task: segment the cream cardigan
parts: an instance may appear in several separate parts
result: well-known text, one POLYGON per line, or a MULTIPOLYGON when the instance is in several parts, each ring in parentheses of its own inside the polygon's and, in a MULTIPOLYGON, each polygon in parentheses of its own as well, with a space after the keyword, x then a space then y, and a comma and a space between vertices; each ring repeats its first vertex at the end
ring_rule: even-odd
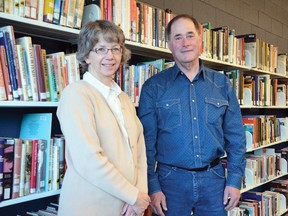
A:
POLYGON ((116 119, 102 95, 93 86, 82 80, 65 87, 57 110, 57 114, 66 142, 66 160, 68 168, 65 175, 60 196, 59 216, 120 216, 122 208, 125 203, 134 204, 136 200, 139 191, 147 192, 147 173, 146 154, 142 126, 136 114, 135 108, 126 94, 122 92, 119 96, 130 142, 133 156, 133 162, 128 158, 129 153, 123 142, 121 131, 116 119))

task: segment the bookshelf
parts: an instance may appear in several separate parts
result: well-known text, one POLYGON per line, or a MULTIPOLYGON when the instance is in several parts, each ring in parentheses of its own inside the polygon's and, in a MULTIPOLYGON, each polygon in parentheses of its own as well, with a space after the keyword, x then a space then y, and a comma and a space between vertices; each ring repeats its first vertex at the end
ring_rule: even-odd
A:
MULTIPOLYGON (((52 134, 60 133, 61 132, 58 121, 55 114, 58 103, 56 102, 36 102, 14 101, 0 101, 0 136, 7 136, 18 137, 21 117, 24 113, 39 112, 53 112, 53 123, 52 134)), ((79 30, 56 25, 20 17, 13 15, 0 12, 0 27, 13 24, 15 33, 22 35, 28 35, 43 38, 44 40, 65 42, 73 46, 75 46, 79 31, 79 30)), ((39 200, 57 200, 60 190, 36 194, 6 201, 0 203, 0 215, 7 213, 7 207, 9 211, 16 206, 21 206, 21 211, 23 212, 30 209, 34 205, 34 201, 39 200), (30 204, 26 206, 25 202, 30 204)), ((273 73, 268 71, 260 70, 245 66, 202 57, 202 60, 206 66, 218 70, 231 70, 238 69, 243 71, 248 74, 262 74, 269 75, 273 78, 283 79, 288 80, 288 76, 273 73)), ((172 60, 171 52, 167 49, 152 46, 130 41, 126 42, 127 47, 131 50, 133 55, 140 56, 143 58, 150 59, 163 58, 167 60, 172 60)), ((242 112, 246 114, 252 113, 281 113, 282 116, 287 116, 287 106, 253 106, 241 105, 242 112)), ((287 140, 283 141, 277 141, 261 147, 247 150, 247 152, 252 152, 258 149, 269 147, 274 147, 280 145, 287 144, 287 140)), ((245 189, 240 192, 244 192, 263 185, 268 182, 265 182, 245 189)), ((288 175, 285 173, 270 180, 269 181, 288 175)), ((16 209, 12 212, 16 213, 16 209)))

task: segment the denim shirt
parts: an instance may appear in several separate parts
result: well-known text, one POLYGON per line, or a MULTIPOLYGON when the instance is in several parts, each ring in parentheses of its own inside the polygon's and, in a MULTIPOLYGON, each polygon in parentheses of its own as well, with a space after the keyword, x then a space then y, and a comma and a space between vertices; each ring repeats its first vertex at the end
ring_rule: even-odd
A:
POLYGON ((246 163, 245 157, 246 147, 245 138, 240 107, 234 91, 229 81, 225 75, 205 67, 200 59, 200 66, 199 71, 192 82, 180 70, 176 64, 172 67, 161 72, 147 80, 142 87, 138 110, 138 115, 143 125, 145 138, 148 168, 148 181, 149 195, 162 190, 155 172, 156 161, 162 163, 189 169, 202 167, 207 165, 216 158, 227 154, 228 168, 226 186, 231 186, 240 189, 246 163))

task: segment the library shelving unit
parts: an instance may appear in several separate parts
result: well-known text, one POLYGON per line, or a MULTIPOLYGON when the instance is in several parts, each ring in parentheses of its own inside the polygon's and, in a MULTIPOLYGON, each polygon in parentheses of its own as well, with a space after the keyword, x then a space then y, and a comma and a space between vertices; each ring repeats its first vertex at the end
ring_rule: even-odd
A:
MULTIPOLYGON (((67 53, 76 52, 76 43, 79 32, 78 30, 38 21, 7 14, 0 12, 0 27, 8 25, 13 25, 16 39, 18 35, 23 36, 31 36, 33 44, 34 40, 45 48, 48 54, 57 51, 64 51, 67 53)), ((51 113, 53 114, 51 135, 61 133, 59 123, 56 117, 57 102, 35 102, 13 101, 0 101, 0 137, 19 137, 19 133, 22 115, 26 113, 51 113)), ((0 203, 0 215, 12 215, 23 214, 27 211, 34 211, 45 207, 50 202, 57 202, 60 190, 34 194, 10 200, 4 201, 0 203)), ((170 51, 166 49, 149 46, 127 40, 126 45, 132 52, 133 56, 140 56, 140 59, 154 59, 163 58, 170 61, 172 58, 170 51)), ((206 66, 214 69, 223 70, 231 70, 238 69, 251 74, 269 74, 271 78, 288 79, 287 76, 280 75, 266 71, 253 69, 245 66, 232 64, 217 60, 201 58, 206 66)), ((286 117, 288 107, 264 106, 241 106, 242 114, 274 114, 282 117, 286 117)), ((286 141, 279 141, 259 148, 283 146, 287 144, 286 141)), ((242 192, 253 189, 253 188, 242 189, 242 192)), ((283 173, 274 179, 287 175, 283 173)), ((249 153, 256 149, 247 149, 249 153)), ((262 185, 255 185, 256 188, 262 185)))
MULTIPOLYGON (((80 30, 47 23, 0 12, 0 27, 11 25, 13 26, 16 38, 23 36, 32 36, 32 44, 36 43, 40 44, 42 48, 46 49, 47 54, 60 51, 67 53, 75 52, 77 48, 77 40, 80 30)), ((23 114, 30 113, 52 113, 52 129, 51 134, 60 134, 61 132, 60 126, 56 114, 58 102, 44 102, 22 101, 0 101, 0 137, 19 137, 21 122, 23 114)), ((51 202, 58 203, 58 197, 60 193, 60 189, 56 191, 52 191, 33 194, 14 199, 7 200, 0 202, 0 215, 21 215, 28 211, 36 211, 39 209, 44 208, 51 202)), ((171 53, 166 49, 149 46, 127 40, 126 45, 131 50, 133 55, 131 61, 137 62, 143 59, 152 59, 163 58, 170 61, 172 58, 171 53)))

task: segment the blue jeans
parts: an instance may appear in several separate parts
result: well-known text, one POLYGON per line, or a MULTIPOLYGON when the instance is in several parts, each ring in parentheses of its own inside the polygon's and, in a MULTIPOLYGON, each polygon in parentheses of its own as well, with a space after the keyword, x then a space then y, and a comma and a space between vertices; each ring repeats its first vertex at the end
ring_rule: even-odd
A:
POLYGON ((224 168, 220 162, 218 165, 206 171, 196 172, 191 172, 162 164, 158 164, 157 171, 162 191, 166 197, 168 211, 164 211, 165 216, 190 216, 193 210, 194 216, 226 216, 228 212, 224 210, 223 197, 225 185, 225 179, 224 168))

